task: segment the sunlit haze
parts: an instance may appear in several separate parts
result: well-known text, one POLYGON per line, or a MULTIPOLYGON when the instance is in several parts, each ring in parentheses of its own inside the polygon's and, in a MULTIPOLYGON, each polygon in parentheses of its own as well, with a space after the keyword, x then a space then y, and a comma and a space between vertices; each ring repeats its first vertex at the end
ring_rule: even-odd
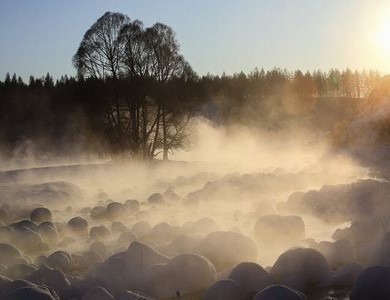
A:
POLYGON ((390 298, 390 0, 76 0, 0 0, 0 300, 383 300, 390 298))

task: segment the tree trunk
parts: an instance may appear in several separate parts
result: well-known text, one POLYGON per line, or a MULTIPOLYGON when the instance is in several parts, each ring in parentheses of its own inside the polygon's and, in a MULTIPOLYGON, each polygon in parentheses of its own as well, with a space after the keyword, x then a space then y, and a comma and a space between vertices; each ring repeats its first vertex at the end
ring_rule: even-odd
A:
POLYGON ((155 134, 153 141, 153 142, 150 153, 150 157, 153 158, 154 158, 154 152, 155 154, 158 138, 159 132, 160 118, 161 114, 160 112, 161 110, 159 106, 158 105, 157 114, 157 118, 155 134))
POLYGON ((121 120, 120 108, 119 97, 117 82, 117 78, 115 73, 113 73, 113 84, 114 94, 115 108, 117 116, 116 115, 117 123, 117 132, 119 143, 120 150, 124 150, 121 148, 124 146, 123 143, 123 134, 121 120))
POLYGON ((166 109, 162 108, 162 117, 163 135, 163 160, 168 160, 168 153, 167 136, 167 132, 166 119, 166 115, 165 110, 166 109))
POLYGON ((140 125, 139 112, 140 108, 139 103, 139 98, 135 97, 130 100, 129 105, 130 124, 131 124, 129 132, 130 143, 132 152, 136 157, 140 157, 140 155, 143 155, 143 148, 141 148, 140 133, 140 125))
POLYGON ((149 151, 147 145, 147 124, 148 122, 147 117, 147 113, 146 102, 145 104, 146 99, 144 98, 143 97, 142 106, 142 122, 143 120, 142 129, 142 136, 143 154, 143 158, 146 159, 149 157, 149 151))

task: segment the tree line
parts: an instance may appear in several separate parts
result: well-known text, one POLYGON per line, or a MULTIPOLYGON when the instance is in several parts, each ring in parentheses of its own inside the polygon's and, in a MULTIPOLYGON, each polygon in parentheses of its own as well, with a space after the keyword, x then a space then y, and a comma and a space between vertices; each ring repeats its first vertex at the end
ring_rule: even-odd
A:
POLYGON ((124 14, 107 12, 87 30, 73 58, 73 63, 77 71, 77 77, 63 76, 55 81, 50 74, 37 79, 31 76, 27 85, 19 76, 7 74, 4 82, 0 82, 0 135, 3 154, 10 156, 22 154, 36 148, 41 153, 51 153, 59 155, 67 155, 81 151, 86 153, 115 156, 124 154, 143 159, 152 159, 161 153, 164 159, 175 150, 188 147, 191 139, 190 124, 193 116, 202 116, 218 123, 228 123, 241 122, 247 125, 275 128, 283 120, 310 115, 319 102, 328 101, 347 102, 366 98, 381 78, 377 71, 330 70, 326 72, 319 70, 313 72, 291 71, 275 68, 271 70, 257 69, 249 73, 198 76, 180 52, 180 47, 173 29, 161 22, 145 28, 139 20, 132 21, 124 14))

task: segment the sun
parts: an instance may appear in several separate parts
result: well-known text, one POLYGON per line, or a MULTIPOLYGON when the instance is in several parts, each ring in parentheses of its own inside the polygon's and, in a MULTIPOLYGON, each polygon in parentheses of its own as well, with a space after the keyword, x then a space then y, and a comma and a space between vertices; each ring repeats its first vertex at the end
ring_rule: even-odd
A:
POLYGON ((390 19, 388 19, 382 24, 379 30, 376 34, 376 38, 378 42, 386 51, 390 51, 390 19))

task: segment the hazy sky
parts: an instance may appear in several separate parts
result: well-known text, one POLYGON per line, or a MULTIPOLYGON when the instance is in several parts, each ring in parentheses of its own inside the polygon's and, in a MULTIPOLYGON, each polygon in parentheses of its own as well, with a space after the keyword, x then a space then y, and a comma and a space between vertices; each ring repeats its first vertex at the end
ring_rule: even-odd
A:
MULTIPOLYGON (((71 61, 86 30, 106 11, 126 13, 131 19, 140 19, 147 27, 158 21, 167 24, 175 30, 183 55, 200 75, 208 73, 220 74, 224 71, 229 74, 242 71, 249 72, 256 67, 270 69, 275 66, 291 70, 298 69, 307 70, 337 68, 376 69, 384 73, 390 73, 390 43, 378 42, 376 35, 386 23, 390 23, 390 0, 198 0, 22 0, 0 0, 0 80, 4 80, 6 72, 15 72, 26 80, 30 74, 40 76, 49 72, 55 77, 65 74, 75 75, 71 61)), ((390 25, 388 38, 390 42, 390 25)))

